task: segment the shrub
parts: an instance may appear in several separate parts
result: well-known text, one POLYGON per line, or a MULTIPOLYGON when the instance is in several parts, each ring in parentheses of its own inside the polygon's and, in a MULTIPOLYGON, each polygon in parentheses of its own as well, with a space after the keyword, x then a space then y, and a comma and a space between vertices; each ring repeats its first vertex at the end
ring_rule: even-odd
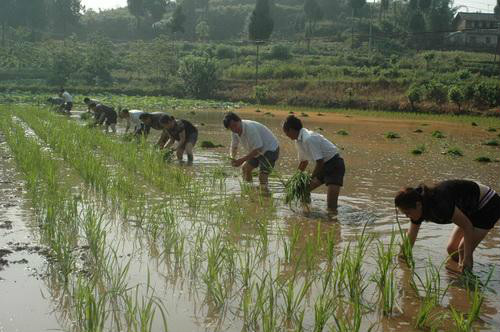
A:
POLYGON ((216 57, 219 59, 231 59, 235 58, 236 54, 234 48, 226 45, 218 45, 216 49, 216 57))
POLYGON ((457 105, 459 113, 461 109, 461 106, 465 98, 464 95, 463 91, 460 87, 456 86, 452 86, 448 92, 448 99, 457 105))
POLYGON ((488 157, 484 156, 480 156, 480 157, 475 158, 475 161, 483 163, 487 163, 492 162, 492 159, 488 157))
POLYGON ((415 155, 420 155, 424 153, 425 151, 425 147, 424 145, 420 145, 415 148, 416 149, 411 150, 411 153, 415 155))
POLYGON ((431 137, 438 138, 444 138, 446 137, 441 131, 437 130, 435 131, 433 131, 431 135, 433 136, 431 137))
POLYGON ((407 91, 407 97, 412 109, 415 109, 415 103, 417 103, 421 101, 422 97, 422 89, 419 85, 413 84, 412 84, 407 91))
POLYGON ((500 144, 497 140, 493 139, 491 140, 490 140, 484 143, 484 145, 491 146, 499 146, 500 144))
POLYGON ((455 157, 459 157, 463 156, 463 152, 458 148, 451 148, 446 151, 446 154, 455 157))
POLYGON ((431 81, 427 86, 427 90, 426 95, 427 99, 433 101, 437 104, 440 105, 446 102, 448 93, 445 85, 439 82, 433 81, 431 81))
POLYGON ((474 93, 474 102, 478 105, 490 106, 494 106, 500 104, 500 87, 498 84, 487 82, 481 82, 475 86, 474 93))
POLYGON ((210 98, 213 94, 219 83, 218 67, 215 60, 205 57, 186 56, 181 62, 179 70, 179 74, 184 84, 184 88, 187 93, 197 98, 210 98))
POLYGON ((386 138, 393 139, 400 138, 400 135, 397 133, 390 131, 391 132, 387 132, 385 135, 386 138))
POLYGON ((279 44, 277 45, 273 45, 270 52, 269 57, 270 59, 283 60, 287 60, 291 58, 290 48, 288 46, 279 44))
POLYGON ((263 85, 256 85, 258 86, 254 86, 254 95, 255 99, 258 104, 265 104, 268 98, 269 94, 269 89, 267 86, 263 85))

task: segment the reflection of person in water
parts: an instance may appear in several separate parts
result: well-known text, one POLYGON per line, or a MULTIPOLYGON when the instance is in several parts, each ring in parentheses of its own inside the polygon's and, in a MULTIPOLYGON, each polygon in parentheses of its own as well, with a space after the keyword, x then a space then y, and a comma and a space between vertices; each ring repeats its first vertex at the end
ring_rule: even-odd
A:
POLYGON ((464 180, 447 180, 439 183, 432 187, 421 185, 416 188, 402 188, 395 197, 395 206, 411 220, 408 236, 412 246, 416 240, 422 221, 429 221, 440 224, 455 224, 448 243, 447 250, 452 260, 458 263, 461 271, 465 269, 472 269, 473 263, 473 253, 475 249, 493 227, 500 218, 500 196, 492 189, 476 182, 464 180))

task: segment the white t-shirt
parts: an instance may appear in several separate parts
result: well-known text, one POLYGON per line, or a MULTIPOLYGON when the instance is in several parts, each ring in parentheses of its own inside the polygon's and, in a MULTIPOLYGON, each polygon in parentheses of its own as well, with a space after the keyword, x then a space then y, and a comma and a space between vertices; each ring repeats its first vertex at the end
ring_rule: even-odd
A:
POLYGON ((295 143, 297 148, 299 161, 306 161, 314 162, 321 159, 326 162, 339 153, 339 149, 331 142, 322 135, 318 133, 302 128, 299 133, 299 135, 295 143))
POLYGON ((62 99, 63 98, 65 103, 69 102, 73 102, 73 97, 66 91, 64 91, 62 95, 62 99))
POLYGON ((273 151, 277 150, 279 146, 278 142, 276 138, 268 128, 260 123, 254 121, 248 120, 242 120, 242 132, 240 137, 237 133, 232 133, 232 137, 231 148, 237 148, 240 142, 248 153, 256 149, 261 149, 260 154, 263 154, 268 151, 273 151))
POLYGON ((140 117, 141 114, 144 114, 144 112, 140 110, 129 110, 128 115, 129 113, 129 117, 127 119, 127 126, 133 125, 136 128, 140 127, 142 124, 142 122, 139 117, 140 117))

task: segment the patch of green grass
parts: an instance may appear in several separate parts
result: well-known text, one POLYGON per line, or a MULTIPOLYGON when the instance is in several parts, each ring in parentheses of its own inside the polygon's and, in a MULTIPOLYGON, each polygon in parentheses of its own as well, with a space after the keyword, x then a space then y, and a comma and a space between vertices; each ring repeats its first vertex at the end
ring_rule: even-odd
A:
POLYGON ((400 138, 400 135, 398 133, 390 131, 385 134, 385 137, 389 139, 395 139, 400 138))
POLYGON ((497 140, 493 139, 491 140, 490 140, 482 144, 489 146, 499 146, 500 144, 497 140))
POLYGON ((492 159, 486 156, 480 156, 474 159, 474 160, 478 162, 484 163, 488 163, 493 161, 492 159))
POLYGON ((93 117, 91 113, 87 112, 83 113, 80 114, 80 119, 86 121, 84 120, 88 120, 92 118, 93 117))
POLYGON ((477 126, 479 125, 475 122, 471 122, 471 125, 473 126, 477 126))
POLYGON ((339 135, 346 136, 350 134, 345 130, 342 129, 342 130, 337 131, 337 134, 339 135))
POLYGON ((461 149, 454 147, 455 148, 450 148, 443 154, 446 154, 455 157, 462 157, 463 155, 463 153, 461 149))
POLYGON ((411 151, 412 154, 416 155, 420 155, 424 153, 425 151, 425 145, 420 145, 418 146, 412 150, 411 151))
POLYGON ((444 138, 446 137, 441 131, 437 130, 435 131, 433 131, 431 135, 433 136, 431 137, 442 139, 440 138, 444 138))
POLYGON ((498 130, 496 128, 490 127, 486 130, 489 132, 495 132, 498 130))
POLYGON ((310 116, 306 113, 302 112, 301 115, 303 117, 307 117, 310 116))
POLYGON ((420 129, 416 129, 415 131, 414 129, 414 133, 421 133, 424 131, 420 129))
POLYGON ((207 140, 203 141, 202 141, 200 145, 203 148, 215 148, 224 147, 224 146, 220 144, 216 144, 210 141, 205 141, 207 140))

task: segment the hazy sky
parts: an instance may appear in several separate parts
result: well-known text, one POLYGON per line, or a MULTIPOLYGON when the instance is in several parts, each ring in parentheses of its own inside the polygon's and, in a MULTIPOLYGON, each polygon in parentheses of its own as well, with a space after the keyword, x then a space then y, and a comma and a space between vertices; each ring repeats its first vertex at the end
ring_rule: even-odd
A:
MULTIPOLYGON (((463 5, 468 7, 469 12, 475 12, 479 11, 486 12, 493 12, 493 9, 496 3, 496 0, 455 0, 455 6, 463 5)), ((126 6, 128 0, 82 0, 82 4, 88 8, 91 8, 96 10, 100 8, 103 9, 114 8, 126 6)), ((461 8, 460 11, 467 11, 465 8, 461 8)), ((368 0, 369 3, 375 0, 368 0)))

